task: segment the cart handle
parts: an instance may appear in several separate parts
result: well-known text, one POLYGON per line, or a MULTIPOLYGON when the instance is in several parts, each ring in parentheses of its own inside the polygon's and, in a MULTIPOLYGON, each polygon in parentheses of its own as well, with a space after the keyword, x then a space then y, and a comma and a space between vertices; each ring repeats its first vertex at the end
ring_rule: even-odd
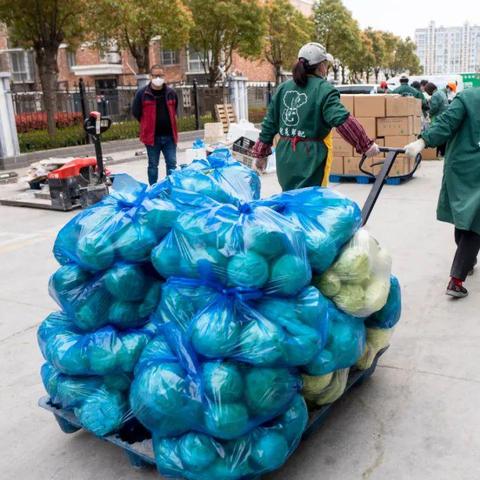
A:
MULTIPOLYGON (((372 166, 383 165, 379 175, 376 176, 369 172, 363 169, 364 162, 366 161, 367 157, 363 155, 359 165, 359 169, 368 176, 376 179, 362 209, 362 227, 366 224, 380 194, 384 184, 388 176, 398 155, 406 153, 405 149, 383 147, 379 147, 380 152, 387 153, 386 159, 375 163, 372 166)), ((417 169, 422 159, 421 154, 418 154, 415 160, 414 169, 407 176, 411 176, 417 169)))

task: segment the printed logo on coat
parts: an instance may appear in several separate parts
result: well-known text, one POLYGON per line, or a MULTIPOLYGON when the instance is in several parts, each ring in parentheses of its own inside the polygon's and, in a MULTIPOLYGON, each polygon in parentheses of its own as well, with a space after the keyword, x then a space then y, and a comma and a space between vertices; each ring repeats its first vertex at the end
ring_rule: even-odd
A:
POLYGON ((291 90, 286 92, 283 98, 283 103, 286 108, 285 109, 282 114, 282 119, 286 126, 297 126, 300 120, 298 109, 307 103, 308 99, 307 95, 305 93, 301 93, 291 90))

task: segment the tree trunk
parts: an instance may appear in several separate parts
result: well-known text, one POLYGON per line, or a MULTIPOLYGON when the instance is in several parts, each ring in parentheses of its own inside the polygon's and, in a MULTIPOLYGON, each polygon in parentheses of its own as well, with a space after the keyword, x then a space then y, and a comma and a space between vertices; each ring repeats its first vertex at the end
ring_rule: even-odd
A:
POLYGON ((367 84, 370 83, 370 77, 371 73, 369 69, 367 69, 366 74, 366 82, 367 84))
POLYGON ((342 84, 345 84, 345 78, 346 80, 345 76, 346 72, 345 71, 346 67, 342 65, 341 67, 342 79, 342 84))
POLYGON ((36 61, 39 73, 40 80, 42 88, 44 108, 47 115, 47 127, 49 136, 53 137, 56 133, 56 122, 55 117, 57 110, 57 78, 58 74, 57 55, 58 48, 52 48, 48 50, 44 49, 36 49, 36 61))
POLYGON ((375 76, 375 82, 378 83, 378 79, 380 71, 380 69, 379 68, 375 68, 374 70, 375 76))
POLYGON ((217 81, 219 77, 219 72, 218 65, 214 64, 208 67, 208 75, 207 79, 209 87, 215 87, 217 81))
POLYGON ((277 64, 274 66, 275 72, 275 81, 277 86, 281 83, 282 79, 281 70, 281 64, 277 64))

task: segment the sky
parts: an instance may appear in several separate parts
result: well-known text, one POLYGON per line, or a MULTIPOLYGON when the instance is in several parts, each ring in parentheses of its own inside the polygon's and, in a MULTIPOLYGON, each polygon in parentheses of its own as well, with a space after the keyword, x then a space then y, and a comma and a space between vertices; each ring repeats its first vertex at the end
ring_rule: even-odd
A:
POLYGON ((344 5, 349 9, 362 28, 370 26, 376 29, 388 30, 398 35, 414 37, 414 29, 425 27, 433 20, 439 26, 460 26, 467 20, 472 24, 480 25, 480 2, 476 0, 458 0, 454 1, 436 0, 343 0, 344 5))

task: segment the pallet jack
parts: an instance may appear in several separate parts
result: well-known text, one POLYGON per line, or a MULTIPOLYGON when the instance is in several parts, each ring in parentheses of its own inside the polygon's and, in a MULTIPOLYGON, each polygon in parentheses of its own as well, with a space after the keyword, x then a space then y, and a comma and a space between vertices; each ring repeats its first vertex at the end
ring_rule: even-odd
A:
POLYGON ((92 111, 84 122, 84 129, 94 144, 95 152, 95 157, 77 158, 67 163, 61 167, 48 173, 47 178, 48 187, 47 191, 24 192, 11 199, 0 199, 0 205, 25 207, 64 211, 68 211, 78 208, 85 208, 98 202, 108 193, 108 188, 111 183, 109 173, 105 169, 101 143, 101 135, 110 128, 112 122, 109 117, 103 117, 100 112, 92 111))

